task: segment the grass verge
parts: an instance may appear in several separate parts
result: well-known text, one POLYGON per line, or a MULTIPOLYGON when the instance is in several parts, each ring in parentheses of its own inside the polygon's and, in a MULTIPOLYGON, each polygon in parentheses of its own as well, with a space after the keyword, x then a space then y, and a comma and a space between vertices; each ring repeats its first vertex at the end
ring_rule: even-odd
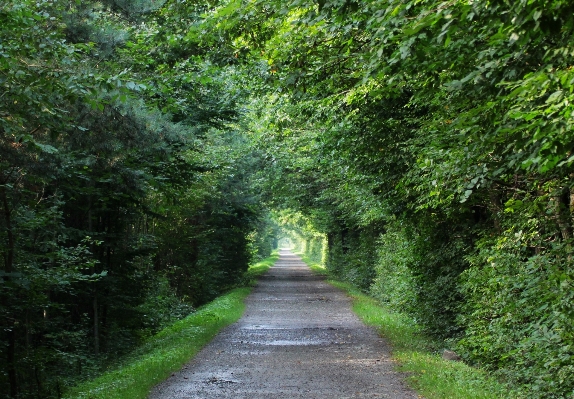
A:
POLYGON ((433 343, 421 334, 416 324, 407 316, 390 310, 376 300, 366 295, 352 285, 333 279, 325 268, 318 264, 311 261, 303 255, 298 253, 314 272, 327 276, 329 283, 345 291, 353 301, 353 310, 365 324, 375 327, 383 337, 387 339, 393 349, 393 357, 398 361, 398 369, 407 375, 406 380, 415 390, 428 399, 509 399, 518 397, 515 393, 511 392, 507 386, 498 382, 494 377, 479 369, 471 367, 463 363, 444 360, 437 354, 432 352, 433 343))
POLYGON ((171 373, 179 369, 187 362, 224 327, 233 323, 239 319, 243 313, 245 307, 244 300, 251 290, 250 286, 254 285, 256 278, 268 270, 278 258, 277 252, 270 257, 250 267, 244 281, 249 287, 237 288, 207 304, 185 318, 164 329, 146 342, 123 361, 120 367, 105 373, 96 379, 85 382, 69 390, 64 397, 68 399, 145 399, 152 387, 168 378, 171 373))
POLYGON ((274 265, 279 258, 279 254, 277 250, 271 254, 271 256, 251 266, 245 274, 243 284, 246 286, 253 286, 256 282, 258 277, 265 273, 270 267, 274 265))

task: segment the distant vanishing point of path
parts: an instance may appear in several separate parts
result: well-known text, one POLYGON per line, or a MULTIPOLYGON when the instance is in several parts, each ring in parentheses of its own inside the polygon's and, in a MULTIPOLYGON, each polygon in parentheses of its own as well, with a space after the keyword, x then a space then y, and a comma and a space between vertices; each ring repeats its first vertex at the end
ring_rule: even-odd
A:
POLYGON ((390 357, 388 347, 375 331, 363 325, 351 310, 351 303, 344 293, 324 282, 322 277, 314 275, 300 259, 288 251, 282 250, 280 258, 274 267, 262 277, 247 300, 247 308, 243 317, 235 324, 225 329, 190 362, 183 369, 155 388, 150 395, 150 399, 209 399, 213 398, 256 399, 320 398, 324 399, 371 398, 415 399, 420 397, 405 386, 390 357))

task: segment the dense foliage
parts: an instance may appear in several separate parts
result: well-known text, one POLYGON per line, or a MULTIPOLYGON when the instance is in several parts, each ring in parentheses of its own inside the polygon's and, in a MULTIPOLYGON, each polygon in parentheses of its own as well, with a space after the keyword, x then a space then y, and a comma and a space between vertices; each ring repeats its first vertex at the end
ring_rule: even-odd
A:
POLYGON ((492 370, 533 398, 572 398, 574 363, 573 237, 574 215, 572 104, 574 97, 573 47, 574 7, 569 1, 305 0, 230 0, 203 2, 119 0, 76 2, 11 0, 0 5, 0 249, 3 259, 0 297, 2 369, 0 384, 7 397, 57 397, 68 382, 101 366, 109 356, 133 345, 161 325, 235 284, 253 254, 266 255, 272 239, 287 234, 315 260, 322 258, 333 272, 412 317, 432 336, 457 350, 469 362, 492 370), (273 218, 264 213, 264 206, 278 209, 273 218))
POLYGON ((274 195, 272 205, 297 211, 301 220, 294 232, 310 249, 309 239, 326 243, 325 262, 332 271, 399 309, 408 311, 430 334, 455 346, 467 361, 483 365, 520 387, 528 397, 573 397, 574 323, 572 244, 574 215, 572 105, 574 98, 572 64, 573 5, 566 1, 422 1, 416 0, 230 1, 217 7, 204 25, 205 31, 218 30, 229 46, 263 77, 266 98, 253 102, 252 127, 267 162, 265 185, 274 195), (324 234, 313 239, 312 232, 324 234))
POLYGON ((182 28, 193 24, 202 10, 195 6, 157 1, 133 1, 79 2, 6 0, 0 6, 0 252, 0 398, 57 398, 76 380, 89 377, 169 322, 185 316, 197 307, 241 281, 251 258, 269 255, 273 230, 250 180, 258 159, 241 136, 239 99, 247 94, 237 83, 239 72, 212 47, 190 43, 182 47, 177 38, 182 28))

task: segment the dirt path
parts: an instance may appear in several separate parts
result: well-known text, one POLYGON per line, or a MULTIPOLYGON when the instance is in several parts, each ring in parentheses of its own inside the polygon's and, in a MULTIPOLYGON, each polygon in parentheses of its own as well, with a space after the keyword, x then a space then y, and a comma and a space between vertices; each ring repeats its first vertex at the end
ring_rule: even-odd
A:
POLYGON ((239 322, 225 329, 184 368, 152 391, 149 399, 206 398, 260 399, 267 398, 279 399, 310 398, 334 399, 353 398, 377 398, 412 399, 420 397, 404 386, 389 357, 388 348, 373 330, 364 326, 352 312, 349 299, 341 292, 314 275, 300 259, 287 251, 281 251, 281 257, 274 267, 262 278, 247 300, 247 310, 239 322))

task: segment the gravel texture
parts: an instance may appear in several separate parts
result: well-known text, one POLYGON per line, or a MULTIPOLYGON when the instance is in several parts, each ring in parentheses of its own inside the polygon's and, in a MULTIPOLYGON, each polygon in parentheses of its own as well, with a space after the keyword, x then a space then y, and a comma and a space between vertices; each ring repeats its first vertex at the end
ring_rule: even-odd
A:
POLYGON ((403 384, 401 374, 395 371, 387 346, 374 330, 363 325, 351 309, 351 303, 344 293, 328 284, 320 276, 314 275, 300 259, 283 249, 279 261, 260 280, 247 300, 247 308, 243 317, 235 324, 226 328, 189 363, 167 380, 152 390, 149 399, 213 398, 256 399, 311 398, 381 398, 408 399, 421 397, 403 384))

